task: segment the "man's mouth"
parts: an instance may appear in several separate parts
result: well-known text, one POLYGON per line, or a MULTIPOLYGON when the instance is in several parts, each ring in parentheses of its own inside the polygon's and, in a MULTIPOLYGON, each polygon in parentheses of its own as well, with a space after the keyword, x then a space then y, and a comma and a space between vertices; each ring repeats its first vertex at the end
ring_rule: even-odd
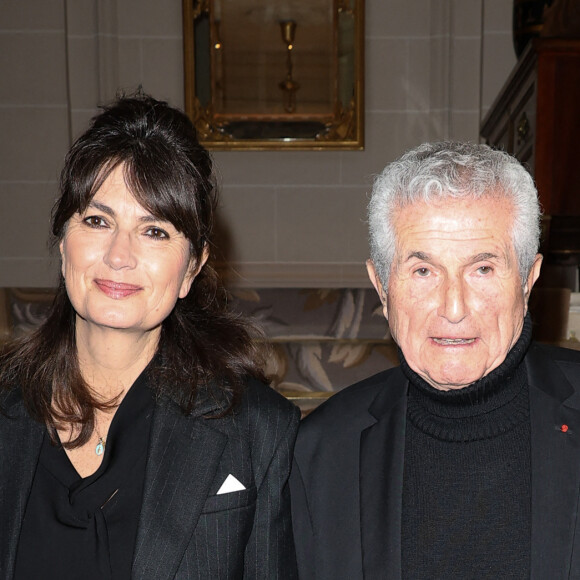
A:
POLYGON ((455 345, 468 344, 472 343, 477 339, 473 338, 433 338, 433 341, 441 345, 455 345))

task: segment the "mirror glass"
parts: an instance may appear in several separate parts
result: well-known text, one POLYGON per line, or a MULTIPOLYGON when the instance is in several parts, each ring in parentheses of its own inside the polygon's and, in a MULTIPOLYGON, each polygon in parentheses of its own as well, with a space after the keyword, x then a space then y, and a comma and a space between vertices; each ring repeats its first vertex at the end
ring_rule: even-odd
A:
POLYGON ((201 139, 209 148, 228 149, 340 148, 359 149, 363 148, 362 88, 363 57, 362 0, 184 0, 184 42, 186 110, 196 125, 201 139))

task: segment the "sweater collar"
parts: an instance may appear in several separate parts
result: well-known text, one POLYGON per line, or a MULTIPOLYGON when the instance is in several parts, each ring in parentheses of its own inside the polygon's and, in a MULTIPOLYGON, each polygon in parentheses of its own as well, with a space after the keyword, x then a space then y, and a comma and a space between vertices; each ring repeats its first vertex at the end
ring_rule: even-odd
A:
POLYGON ((409 382, 409 395, 408 414, 413 424, 423 431, 439 438, 453 440, 472 440, 494 436, 511 428, 528 417, 527 376, 523 359, 531 341, 532 323, 528 314, 524 321, 522 333, 502 363, 485 377, 462 389, 442 391, 431 386, 409 367, 401 351, 399 351, 402 369, 409 382))

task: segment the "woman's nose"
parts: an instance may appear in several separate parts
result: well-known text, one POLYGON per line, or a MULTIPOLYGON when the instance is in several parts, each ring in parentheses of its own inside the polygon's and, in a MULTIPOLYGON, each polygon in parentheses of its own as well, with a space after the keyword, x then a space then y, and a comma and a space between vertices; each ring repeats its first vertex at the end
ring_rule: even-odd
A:
POLYGON ((121 232, 115 232, 112 237, 104 257, 105 263, 115 270, 118 270, 126 268, 131 269, 135 267, 136 263, 136 256, 134 252, 132 241, 130 234, 121 232))

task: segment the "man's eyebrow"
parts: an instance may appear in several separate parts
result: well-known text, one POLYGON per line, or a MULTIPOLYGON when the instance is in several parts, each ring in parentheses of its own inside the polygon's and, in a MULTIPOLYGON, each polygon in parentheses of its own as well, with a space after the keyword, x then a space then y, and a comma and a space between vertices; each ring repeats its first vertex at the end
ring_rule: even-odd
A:
POLYGON ((413 258, 415 258, 422 261, 430 261, 431 259, 431 255, 421 251, 413 251, 408 254, 408 255, 405 261, 406 262, 412 259, 413 258))
MULTIPOLYGON (((502 257, 494 253, 490 252, 481 252, 470 257, 468 262, 473 264, 481 261, 492 260, 502 260, 502 257)), ((403 263, 405 263, 413 259, 427 262, 431 262, 433 258, 432 258, 431 254, 421 251, 411 251, 407 256, 403 263)))
POLYGON ((471 259, 471 262, 474 263, 481 261, 497 259, 501 258, 496 254, 489 252, 483 252, 473 256, 471 259))

